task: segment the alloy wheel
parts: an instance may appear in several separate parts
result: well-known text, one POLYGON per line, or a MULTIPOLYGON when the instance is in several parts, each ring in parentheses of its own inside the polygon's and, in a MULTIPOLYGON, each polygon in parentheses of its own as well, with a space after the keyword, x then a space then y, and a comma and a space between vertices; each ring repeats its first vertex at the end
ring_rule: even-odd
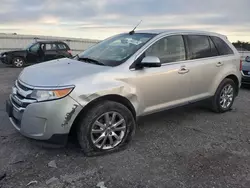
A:
POLYGON ((231 103, 232 104, 234 96, 234 89, 232 85, 229 84, 225 86, 222 90, 220 96, 220 103, 221 107, 225 109, 229 107, 230 107, 231 103))
POLYGON ((17 67, 22 67, 24 63, 24 61, 22 59, 18 58, 17 57, 14 61, 14 65, 17 67))
POLYGON ((121 143, 125 135, 127 127, 125 120, 123 116, 117 112, 106 112, 98 117, 91 127, 91 138, 92 142, 95 146, 96 147, 100 149, 106 150, 114 148, 121 143))

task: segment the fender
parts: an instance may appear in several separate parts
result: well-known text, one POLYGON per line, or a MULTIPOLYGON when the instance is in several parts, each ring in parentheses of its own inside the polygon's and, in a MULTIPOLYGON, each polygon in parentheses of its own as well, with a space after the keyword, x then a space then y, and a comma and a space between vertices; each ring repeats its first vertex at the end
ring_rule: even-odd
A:
MULTIPOLYGON (((102 97, 110 95, 114 95, 123 97, 127 99, 132 105, 135 110, 135 113, 138 114, 140 113, 139 105, 139 101, 136 88, 131 85, 128 84, 121 79, 114 79, 110 77, 114 77, 113 76, 101 74, 97 75, 95 79, 87 78, 80 85, 78 84, 77 86, 70 95, 74 100, 75 100, 83 107, 95 100, 102 97), (90 82, 91 79, 92 84, 83 84, 90 82)), ((78 80, 77 83, 79 83, 78 80)), ((117 78, 117 74, 116 77, 117 78)))

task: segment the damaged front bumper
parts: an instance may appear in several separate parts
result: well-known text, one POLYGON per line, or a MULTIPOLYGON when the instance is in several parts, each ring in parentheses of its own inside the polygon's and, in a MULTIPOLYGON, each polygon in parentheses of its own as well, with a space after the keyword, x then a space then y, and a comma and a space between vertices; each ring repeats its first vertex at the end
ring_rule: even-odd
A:
POLYGON ((37 102, 31 103, 27 105, 23 105, 27 100, 20 99, 11 93, 10 98, 6 103, 6 110, 9 116, 11 122, 17 131, 18 131, 23 135, 30 138, 38 140, 45 141, 56 144, 63 144, 67 141, 67 137, 70 131, 72 125, 75 119, 79 113, 82 109, 82 106, 80 105, 74 100, 69 96, 65 97, 61 99, 43 102, 37 102))

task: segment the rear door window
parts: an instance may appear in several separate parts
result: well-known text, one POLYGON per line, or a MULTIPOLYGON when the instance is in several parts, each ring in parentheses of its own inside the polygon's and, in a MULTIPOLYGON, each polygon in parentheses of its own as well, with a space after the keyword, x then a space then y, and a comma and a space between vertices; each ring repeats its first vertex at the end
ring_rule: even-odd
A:
POLYGON ((219 54, 219 53, 214 43, 209 36, 209 40, 211 49, 211 55, 214 56, 218 56, 219 54))
POLYGON ((214 56, 211 49, 209 39, 207 36, 199 35, 189 35, 187 36, 186 36, 188 44, 189 53, 188 54, 188 59, 197 59, 210 57, 214 56))
POLYGON ((57 48, 56 44, 52 43, 48 43, 47 45, 46 43, 46 50, 57 50, 57 48))
POLYGON ((234 54, 233 50, 227 45, 227 43, 220 38, 215 36, 211 36, 211 38, 214 43, 216 47, 219 52, 220 55, 227 55, 234 54))

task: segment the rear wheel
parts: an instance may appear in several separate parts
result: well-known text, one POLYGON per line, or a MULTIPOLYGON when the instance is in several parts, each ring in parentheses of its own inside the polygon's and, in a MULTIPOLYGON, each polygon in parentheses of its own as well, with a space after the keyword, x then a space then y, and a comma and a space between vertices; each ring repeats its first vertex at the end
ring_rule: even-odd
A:
POLYGON ((233 104, 236 94, 236 85, 233 80, 227 78, 223 80, 217 89, 217 90, 213 98, 212 99, 212 110, 218 113, 223 113, 230 110, 233 104))
POLYGON ((127 145, 132 138, 136 127, 134 118, 132 114, 128 108, 121 104, 116 102, 110 101, 104 101, 95 105, 87 112, 79 123, 77 133, 79 143, 84 152, 88 156, 99 155, 112 152, 117 151, 123 148, 127 145))
POLYGON ((23 67, 25 62, 23 58, 19 57, 14 57, 16 58, 13 58, 12 62, 13 66, 18 68, 23 67))

